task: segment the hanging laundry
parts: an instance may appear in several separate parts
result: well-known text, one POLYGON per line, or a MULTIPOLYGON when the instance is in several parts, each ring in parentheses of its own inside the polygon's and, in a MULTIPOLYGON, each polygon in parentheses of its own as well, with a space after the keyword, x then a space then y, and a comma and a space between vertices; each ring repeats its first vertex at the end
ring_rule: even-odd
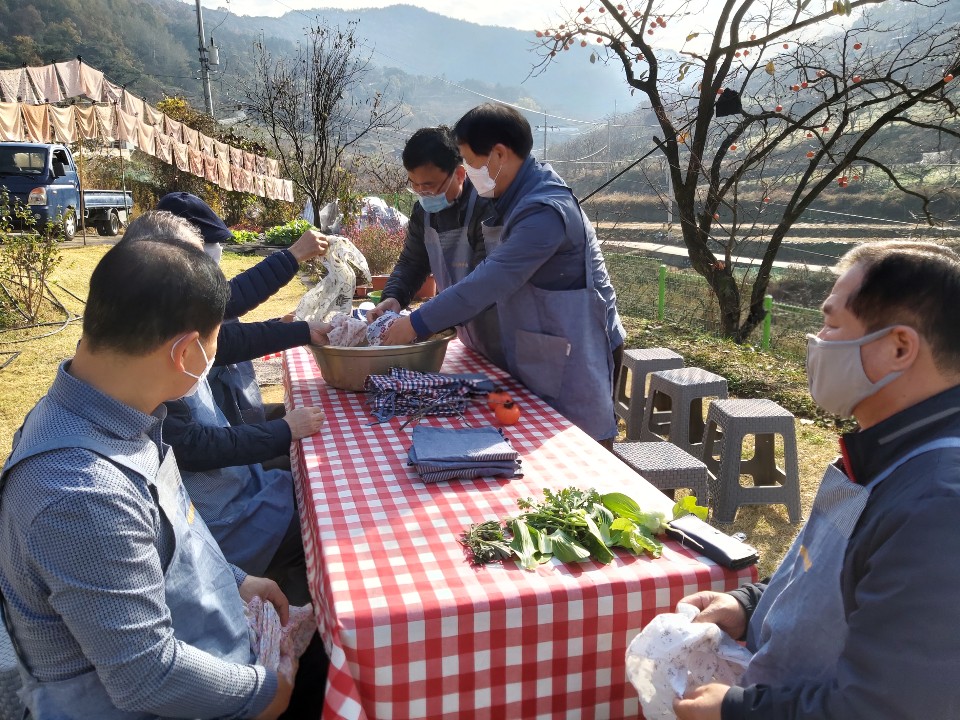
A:
POLYGON ((115 110, 116 123, 117 127, 116 134, 117 139, 131 144, 136 145, 138 140, 138 131, 139 121, 137 117, 118 107, 115 110))
POLYGON ((182 143, 183 141, 183 125, 180 121, 172 120, 169 116, 164 115, 163 123, 164 133, 173 139, 174 141, 182 143))
POLYGON ((23 117, 24 125, 24 134, 26 139, 32 142, 47 143, 51 142, 52 138, 48 110, 48 105, 32 105, 21 103, 20 108, 23 117))
POLYGON ((155 131, 154 126, 148 124, 141 119, 137 124, 137 145, 138 149, 147 154, 152 156, 156 156, 155 141, 155 131))
POLYGON ((103 73, 77 60, 78 65, 79 83, 81 89, 81 93, 95 102, 100 102, 104 100, 104 82, 103 73))
POLYGON ((39 99, 45 102, 60 102, 63 98, 63 94, 61 90, 55 67, 52 64, 39 67, 27 67, 26 70, 29 78, 39 99))
POLYGON ((102 138, 108 142, 113 142, 116 138, 116 134, 114 129, 116 124, 116 108, 111 105, 99 105, 94 107, 96 117, 98 124, 98 130, 102 138))
POLYGON ((78 138, 76 130, 75 111, 75 106, 58 107, 51 105, 48 111, 55 141, 66 144, 76 142, 78 138))
POLYGON ((96 139, 98 136, 98 130, 95 109, 93 105, 79 106, 75 106, 75 117, 78 129, 78 134, 80 139, 96 139))
POLYGON ((14 102, 0 102, 0 140, 7 141, 20 141, 24 139, 24 131, 20 108, 20 103, 14 102))
POLYGON ((63 87, 64 94, 63 99, 75 98, 83 95, 83 87, 80 80, 80 62, 75 59, 70 61, 53 64, 63 87))

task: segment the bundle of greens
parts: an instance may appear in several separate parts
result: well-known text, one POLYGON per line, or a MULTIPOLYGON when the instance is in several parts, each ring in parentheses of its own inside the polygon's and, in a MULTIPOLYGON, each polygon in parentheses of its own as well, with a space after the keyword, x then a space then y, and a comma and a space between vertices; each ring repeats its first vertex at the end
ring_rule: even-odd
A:
MULTIPOLYGON (((656 537, 664 532, 667 520, 662 512, 644 513, 636 501, 622 493, 599 494, 595 489, 584 490, 572 487, 556 491, 544 489, 544 500, 520 499, 517 504, 523 512, 505 521, 505 526, 494 520, 475 525, 463 533, 460 542, 469 549, 475 564, 492 563, 515 555, 524 569, 531 570, 554 557, 563 562, 578 562, 593 559, 606 564, 614 560, 613 547, 622 547, 638 555, 645 553, 654 558, 662 554, 662 542, 656 537)), ((692 513, 705 520, 707 509, 696 504, 696 498, 688 495, 673 507, 673 519, 692 513)))

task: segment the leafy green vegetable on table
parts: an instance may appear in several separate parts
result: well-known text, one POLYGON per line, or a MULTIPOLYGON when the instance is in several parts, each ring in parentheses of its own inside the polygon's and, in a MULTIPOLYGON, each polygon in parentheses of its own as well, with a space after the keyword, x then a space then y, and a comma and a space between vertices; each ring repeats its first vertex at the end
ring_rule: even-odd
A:
MULTIPOLYGON (((630 497, 621 493, 600 494, 594 489, 584 490, 571 487, 556 491, 544 489, 544 500, 520 499, 516 502, 523 513, 505 520, 505 526, 494 520, 471 526, 461 537, 460 542, 471 550, 474 564, 492 563, 515 555, 524 569, 531 570, 555 556, 562 562, 581 562, 592 558, 606 564, 612 562, 615 557, 610 547, 622 547, 638 555, 645 553, 655 558, 662 554, 662 543, 656 537, 665 531, 667 519, 662 512, 647 513, 630 497), (507 532, 512 536, 508 541, 507 532)), ((673 519, 692 513, 705 520, 708 509, 697 505, 695 496, 686 496, 673 507, 673 519)))

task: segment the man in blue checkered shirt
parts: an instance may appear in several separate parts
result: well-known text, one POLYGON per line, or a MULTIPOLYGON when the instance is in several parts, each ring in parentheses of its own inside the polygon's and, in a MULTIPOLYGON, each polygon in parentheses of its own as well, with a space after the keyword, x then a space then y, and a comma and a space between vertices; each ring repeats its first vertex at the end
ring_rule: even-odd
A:
POLYGON ((63 362, 49 391, 25 419, 0 479, 0 605, 20 663, 24 698, 34 720, 142 720, 171 717, 276 719, 289 703, 292 685, 274 672, 253 663, 242 602, 256 594, 272 601, 285 621, 288 603, 274 582, 246 575, 227 563, 181 483, 174 456, 160 438, 165 401, 193 392, 210 367, 229 289, 217 265, 200 250, 182 244, 121 242, 107 253, 92 274, 82 336, 74 358, 63 362))

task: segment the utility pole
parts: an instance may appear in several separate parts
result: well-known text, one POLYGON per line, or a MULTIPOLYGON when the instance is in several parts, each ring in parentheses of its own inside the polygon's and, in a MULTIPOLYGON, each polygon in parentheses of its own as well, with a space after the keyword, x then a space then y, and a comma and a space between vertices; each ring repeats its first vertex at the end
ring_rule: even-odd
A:
POLYGON ((545 111, 544 112, 543 138, 543 153, 542 162, 547 162, 547 115, 545 111))
POLYGON ((210 62, 205 42, 201 5, 200 0, 196 0, 196 7, 198 26, 199 49, 201 76, 201 80, 203 87, 206 111, 209 116, 214 117, 214 113, 210 80, 210 62))

